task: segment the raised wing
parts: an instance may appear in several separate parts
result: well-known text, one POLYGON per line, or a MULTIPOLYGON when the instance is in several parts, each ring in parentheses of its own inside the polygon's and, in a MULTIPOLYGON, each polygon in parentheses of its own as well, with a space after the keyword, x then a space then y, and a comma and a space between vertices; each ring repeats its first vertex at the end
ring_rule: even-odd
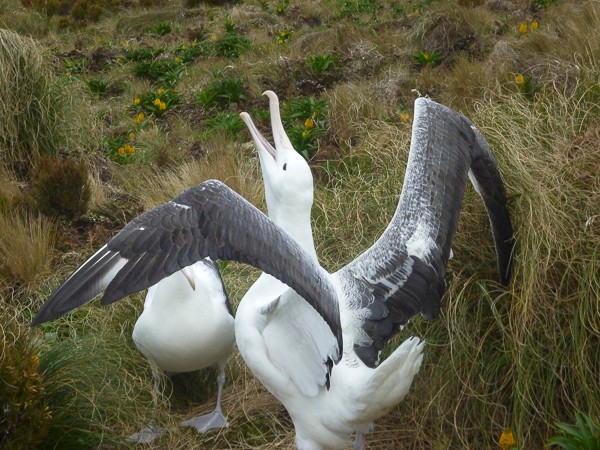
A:
POLYGON ((507 285, 512 271, 513 231, 507 207, 504 187, 493 156, 486 141, 468 119, 453 110, 424 98, 416 99, 410 151, 402 193, 394 216, 384 233, 374 245, 337 273, 348 299, 348 305, 360 318, 360 325, 354 345, 356 353, 369 367, 378 364, 378 354, 388 340, 415 315, 421 314, 427 318, 436 317, 439 313, 441 298, 445 290, 444 275, 464 195, 466 180, 469 173, 486 206, 491 222, 497 251, 501 282, 507 285))
POLYGON ((335 356, 336 363, 341 354, 342 342, 338 303, 336 293, 327 273, 284 232, 256 208, 221 182, 210 180, 189 189, 170 201, 144 213, 131 221, 101 249, 72 274, 53 294, 40 310, 33 320, 34 325, 56 318, 85 303, 104 290, 102 304, 108 304, 128 295, 149 287, 171 274, 208 256, 213 259, 235 260, 252 265, 278 278, 297 292, 322 316, 333 332, 339 345, 340 354, 335 356))

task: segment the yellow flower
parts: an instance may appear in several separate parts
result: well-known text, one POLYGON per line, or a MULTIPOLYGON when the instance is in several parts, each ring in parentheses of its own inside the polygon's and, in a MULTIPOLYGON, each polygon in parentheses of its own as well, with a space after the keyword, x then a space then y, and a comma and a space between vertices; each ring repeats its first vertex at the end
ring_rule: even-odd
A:
POLYGON ((145 117, 144 113, 139 113, 134 120, 135 124, 138 125, 143 121, 145 117))
POLYGON ((127 154, 131 154, 135 153, 135 147, 128 143, 127 143, 124 148, 124 153, 127 154))
POLYGON ((400 116, 400 121, 403 123, 405 123, 409 121, 410 119, 410 115, 407 113, 401 113, 400 116))
POLYGON ((415 16, 416 15, 420 15, 421 14, 421 10, 418 8, 417 7, 414 11, 415 16))
POLYGON ((131 140, 133 140, 135 137, 135 133, 131 132, 130 131, 129 138, 131 140))
POLYGON ((133 101, 134 105, 139 105, 141 101, 142 100, 138 97, 136 97, 133 101))
POLYGON ((122 63, 122 59, 121 57, 117 57, 116 62, 118 63, 116 64, 120 64, 122 63))
POLYGON ((502 449, 503 450, 507 450, 516 444, 516 441, 513 434, 511 430, 507 428, 505 428, 503 432, 501 434, 498 443, 502 449))
POLYGON ((211 35, 210 39, 214 42, 216 42, 218 40, 218 36, 216 34, 212 34, 214 35, 211 35))
POLYGON ((32 358, 32 362, 35 368, 36 367, 39 365, 40 359, 38 355, 33 355, 32 358))
POLYGON ((306 137, 308 135, 308 131, 304 130, 301 134, 302 137, 306 137))
POLYGON ((180 57, 176 57, 175 60, 176 63, 180 63, 181 61, 180 57))
POLYGON ((159 108, 159 110, 165 110, 167 106, 165 102, 158 98, 156 98, 153 103, 153 104, 159 108))
POLYGON ((281 37, 284 38, 287 36, 287 32, 286 31, 282 31, 280 34, 281 37))
POLYGON ((528 28, 527 23, 528 22, 522 22, 519 27, 518 32, 522 35, 526 33, 528 28))
POLYGON ((183 51, 187 50, 187 47, 184 43, 181 48, 182 51, 183 49, 183 51))
POLYGON ((197 43, 196 41, 193 41, 191 45, 192 47, 196 47, 197 43))
POLYGON ((313 128, 315 124, 313 119, 314 118, 310 117, 305 120, 304 125, 306 129, 311 129, 313 128))
POLYGON ((278 44, 283 44, 284 40, 283 42, 283 39, 279 38, 277 41, 278 44))
POLYGON ((165 89, 161 87, 161 88, 158 89, 157 92, 158 95, 161 95, 165 93, 165 89))
POLYGON ((525 84, 525 78, 522 74, 518 74, 515 79, 516 83, 520 86, 524 86, 525 84))
POLYGON ((118 152, 119 155, 124 155, 125 153, 125 148, 123 147, 119 147, 118 152))
POLYGON ((530 25, 531 31, 536 31, 538 29, 539 25, 537 21, 538 20, 533 20, 530 25))

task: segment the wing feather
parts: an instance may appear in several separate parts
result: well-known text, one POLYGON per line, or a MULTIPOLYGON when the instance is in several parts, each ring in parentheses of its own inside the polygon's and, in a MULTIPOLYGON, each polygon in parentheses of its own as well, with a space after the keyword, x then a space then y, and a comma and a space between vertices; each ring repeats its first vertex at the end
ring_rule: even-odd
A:
POLYGON ((308 302, 323 318, 333 332, 338 344, 338 353, 333 356, 337 362, 341 356, 342 338, 337 295, 328 273, 315 261, 288 235, 251 204, 221 182, 209 180, 183 192, 174 199, 142 214, 130 222, 106 244, 103 251, 111 254, 115 261, 125 260, 117 274, 107 269, 92 269, 98 256, 94 255, 53 294, 34 319, 34 324, 53 319, 85 303, 105 289, 103 303, 108 303, 153 285, 171 274, 204 258, 235 260, 252 265, 284 282, 308 302), (111 273, 112 279, 102 278, 103 282, 92 289, 71 290, 73 286, 82 286, 94 281, 98 270, 102 274, 111 273))
POLYGON ((385 343, 413 317, 419 314, 431 319, 439 314, 441 298, 445 290, 444 274, 449 257, 452 238, 455 232, 464 195, 467 175, 471 176, 485 204, 492 226, 496 246, 501 283, 508 283, 512 269, 513 233, 503 183, 492 154, 486 141, 469 120, 455 111, 424 98, 416 100, 410 151, 403 188, 395 214, 385 231, 375 244, 336 274, 346 287, 362 283, 369 294, 359 297, 350 290, 346 294, 355 297, 356 309, 364 316, 363 329, 370 339, 355 341, 355 350, 364 362, 373 368, 378 362, 379 352, 385 343), (377 319, 364 313, 378 303, 384 303, 390 312, 385 318, 377 319), (377 326, 372 323, 377 320, 391 323, 377 326))

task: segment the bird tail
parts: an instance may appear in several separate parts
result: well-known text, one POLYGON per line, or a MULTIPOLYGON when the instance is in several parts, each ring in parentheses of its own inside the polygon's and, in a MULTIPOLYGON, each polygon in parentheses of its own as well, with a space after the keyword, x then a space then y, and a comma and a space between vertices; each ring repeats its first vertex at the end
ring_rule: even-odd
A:
POLYGON ((370 379, 363 385, 371 388, 367 390, 362 390, 362 397, 361 401, 365 406, 362 417, 364 423, 371 422, 384 414, 399 403, 407 394, 415 376, 419 371, 423 357, 424 342, 416 337, 411 337, 403 342, 381 365, 371 371, 370 379))

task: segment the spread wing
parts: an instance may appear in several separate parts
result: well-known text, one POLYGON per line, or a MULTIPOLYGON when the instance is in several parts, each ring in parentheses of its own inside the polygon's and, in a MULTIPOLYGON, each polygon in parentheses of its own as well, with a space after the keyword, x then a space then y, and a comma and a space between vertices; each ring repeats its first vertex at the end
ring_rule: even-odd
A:
POLYGON ((296 291, 321 315, 333 332, 341 351, 341 330, 337 297, 328 273, 311 258, 283 231, 252 205, 221 182, 209 180, 184 192, 171 201, 146 212, 134 219, 79 268, 56 290, 34 318, 33 325, 56 318, 87 302, 103 291, 102 304, 108 304, 128 295, 152 286, 162 279, 204 258, 235 260, 252 265, 276 277, 296 291))
POLYGON ((494 159, 487 143, 469 120, 455 111, 424 98, 416 99, 410 151, 403 188, 396 212, 386 230, 375 244, 337 273, 348 300, 348 306, 354 313, 356 325, 355 352, 370 367, 378 363, 378 354, 388 340, 415 315, 421 314, 427 318, 433 318, 439 314, 441 298, 445 290, 444 275, 463 199, 467 177, 471 176, 477 190, 484 201, 492 226, 498 259, 501 283, 508 284, 512 270, 513 233, 503 184, 494 159))

